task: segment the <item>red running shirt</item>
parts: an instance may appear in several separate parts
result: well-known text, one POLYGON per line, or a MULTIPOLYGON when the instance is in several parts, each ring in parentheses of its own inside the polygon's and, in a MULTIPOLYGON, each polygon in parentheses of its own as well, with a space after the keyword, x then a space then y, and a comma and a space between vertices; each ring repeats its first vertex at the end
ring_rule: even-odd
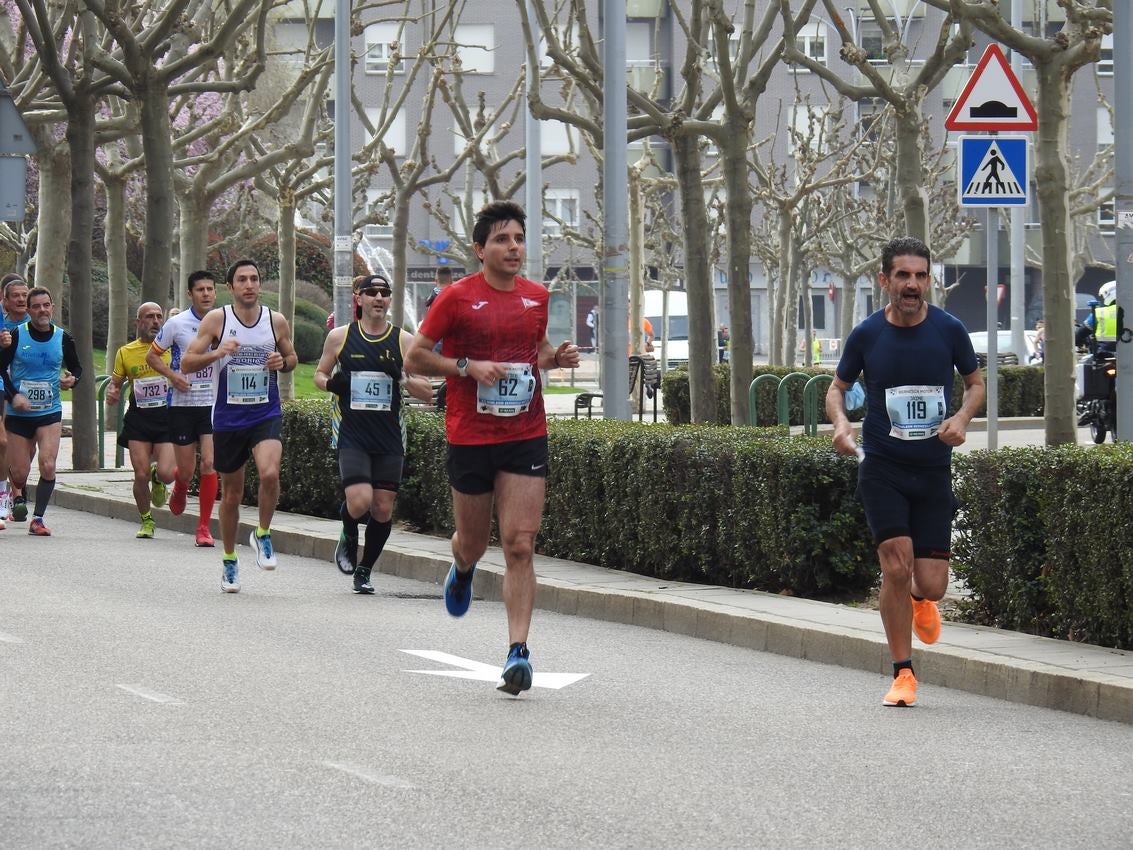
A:
POLYGON ((541 284, 519 277, 515 278, 515 288, 509 291, 496 290, 488 284, 481 272, 446 287, 437 297, 418 330, 428 338, 442 341, 442 354, 446 357, 512 363, 528 363, 535 367, 536 387, 528 411, 514 416, 500 416, 477 413, 477 384, 473 377, 447 377, 446 437, 449 443, 456 445, 482 445, 536 438, 546 435, 547 429, 537 358, 539 347, 547 332, 549 292, 541 284))

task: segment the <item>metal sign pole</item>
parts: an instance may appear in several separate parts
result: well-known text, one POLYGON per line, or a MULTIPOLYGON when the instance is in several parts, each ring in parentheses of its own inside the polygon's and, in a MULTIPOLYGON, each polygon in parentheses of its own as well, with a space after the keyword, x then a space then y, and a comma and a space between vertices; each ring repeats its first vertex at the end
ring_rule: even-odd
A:
POLYGON ((1124 326, 1117 349, 1118 364, 1117 385, 1117 427, 1116 438, 1124 441, 1133 440, 1133 344, 1133 267, 1133 105, 1133 62, 1129 48, 1133 43, 1133 10, 1128 3, 1115 3, 1113 8, 1114 38, 1115 184, 1115 216, 1116 220, 1115 245, 1117 292, 1117 302, 1122 311, 1124 326))
POLYGON ((987 298, 986 308, 987 332, 987 388, 986 399, 987 449, 997 450, 998 405, 998 243, 998 209, 989 206, 987 212, 986 260, 987 298))

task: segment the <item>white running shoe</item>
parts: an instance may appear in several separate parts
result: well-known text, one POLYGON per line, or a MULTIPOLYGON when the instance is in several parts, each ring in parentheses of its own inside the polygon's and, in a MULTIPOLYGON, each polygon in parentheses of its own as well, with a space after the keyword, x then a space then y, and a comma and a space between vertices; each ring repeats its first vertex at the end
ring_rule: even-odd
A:
POLYGON ((255 530, 250 533, 249 546, 256 552, 256 563, 258 567, 264 570, 273 570, 277 567, 278 563, 273 547, 270 533, 262 537, 258 536, 255 530))

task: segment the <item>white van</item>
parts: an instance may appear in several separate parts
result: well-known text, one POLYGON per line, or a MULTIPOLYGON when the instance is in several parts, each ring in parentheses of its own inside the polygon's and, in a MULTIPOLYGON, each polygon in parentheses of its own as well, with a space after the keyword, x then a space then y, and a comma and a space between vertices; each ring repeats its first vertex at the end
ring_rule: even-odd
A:
POLYGON ((662 357, 663 338, 666 346, 665 353, 668 367, 687 366, 689 357, 687 294, 682 291, 669 291, 668 296, 668 306, 669 322, 667 335, 663 334, 663 300, 664 293, 660 290, 646 290, 644 294, 643 315, 650 322, 654 331, 654 355, 659 361, 662 357))

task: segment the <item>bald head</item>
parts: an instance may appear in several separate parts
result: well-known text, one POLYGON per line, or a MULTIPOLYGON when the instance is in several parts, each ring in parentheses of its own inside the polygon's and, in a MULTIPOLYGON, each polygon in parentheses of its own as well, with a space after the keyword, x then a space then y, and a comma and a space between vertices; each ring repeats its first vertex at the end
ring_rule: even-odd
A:
POLYGON ((162 307, 154 302, 145 302, 139 306, 136 316, 137 339, 147 342, 153 342, 162 325, 163 314, 162 307))

